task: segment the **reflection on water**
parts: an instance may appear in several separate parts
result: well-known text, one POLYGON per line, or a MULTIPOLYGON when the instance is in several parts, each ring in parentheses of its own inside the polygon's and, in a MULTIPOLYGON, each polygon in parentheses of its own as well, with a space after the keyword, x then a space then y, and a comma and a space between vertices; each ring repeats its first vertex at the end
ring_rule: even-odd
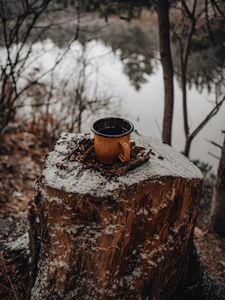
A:
MULTIPOLYGON (((47 74, 41 81, 52 87, 51 94, 53 105, 49 105, 49 110, 61 118, 63 123, 74 120, 74 125, 70 130, 75 131, 88 131, 91 124, 97 117, 115 115, 130 119, 141 134, 154 136, 160 139, 163 114, 163 79, 161 66, 159 61, 157 28, 155 13, 150 16, 149 12, 143 11, 141 20, 135 20, 129 23, 115 18, 106 23, 94 15, 85 15, 82 20, 81 29, 78 41, 72 43, 64 59, 56 68, 53 74, 47 74)), ((191 54, 187 77, 190 85, 188 91, 188 103, 191 132, 207 114, 213 106, 216 92, 221 92, 224 88, 225 51, 220 44, 212 47, 199 39, 195 39, 195 50, 191 54)), ((56 30, 48 31, 48 39, 33 45, 33 60, 29 65, 31 69, 37 68, 45 71, 53 66, 60 52, 64 51, 63 46, 70 36, 70 32, 74 26, 74 22, 61 26, 56 30), (34 59, 40 52, 45 53, 41 56, 34 59)), ((215 154, 217 150, 205 140, 212 140, 220 144, 222 140, 221 131, 224 127, 225 106, 221 108, 217 116, 208 123, 193 142, 190 155, 192 159, 199 159, 210 162, 215 168, 218 162, 207 153, 211 152, 215 154)), ((172 48, 173 52, 175 72, 175 106, 173 134, 173 146, 181 152, 184 148, 184 139, 182 109, 182 96, 180 86, 180 77, 179 60, 176 41, 173 40, 172 48)))
MULTIPOLYGON (((163 90, 162 71, 159 63, 153 74, 145 77, 146 81, 139 90, 135 89, 128 78, 124 73, 124 66, 118 54, 114 54, 110 49, 100 42, 96 41, 91 41, 86 46, 85 59, 89 66, 88 71, 90 77, 85 81, 89 88, 85 91, 90 95, 85 95, 90 101, 93 94, 94 87, 93 83, 98 79, 98 88, 100 92, 99 97, 98 110, 88 115, 88 120, 85 112, 82 125, 82 131, 88 131, 91 123, 98 117, 114 115, 122 116, 128 118, 134 123, 137 130, 144 135, 150 135, 160 139, 163 113, 163 90), (111 100, 110 106, 106 109, 102 108, 103 103, 101 101, 104 97, 111 100)), ((55 97, 63 98, 63 101, 51 107, 52 112, 61 117, 64 115, 67 119, 72 105, 65 105, 65 98, 71 104, 71 99, 74 99, 76 91, 79 82, 82 62, 81 58, 82 54, 82 47, 78 42, 74 42, 71 50, 61 65, 56 68, 54 77, 55 85, 60 87, 55 90, 55 97), (58 86, 58 82, 66 82, 67 84, 58 86), (63 97, 59 96, 59 92, 63 94, 63 97), (80 57, 79 64, 77 62, 80 57)), ((200 158, 205 161, 209 161, 216 167, 216 161, 206 152, 210 151, 215 153, 214 148, 205 139, 211 139, 220 143, 222 139, 220 132, 224 124, 225 107, 224 106, 215 119, 212 120, 202 131, 193 143, 191 151, 191 158, 200 158)), ((212 107, 212 103, 208 100, 214 99, 214 92, 209 93, 205 87, 200 93, 194 85, 188 90, 191 127, 193 129, 212 107)), ((184 144, 184 137, 182 121, 182 112, 181 91, 178 83, 175 79, 175 107, 173 137, 173 144, 176 149, 183 150, 184 144)), ((42 63, 42 67, 47 69, 53 64, 58 52, 58 47, 49 40, 43 43, 49 50, 41 59, 42 63)))

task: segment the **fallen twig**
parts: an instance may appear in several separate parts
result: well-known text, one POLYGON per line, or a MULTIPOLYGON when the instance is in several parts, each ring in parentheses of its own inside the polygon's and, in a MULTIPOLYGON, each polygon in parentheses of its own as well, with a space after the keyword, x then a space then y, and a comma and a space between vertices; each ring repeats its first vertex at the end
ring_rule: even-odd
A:
POLYGON ((3 254, 1 252, 1 259, 4 271, 6 276, 8 280, 14 295, 15 299, 18 300, 19 300, 19 297, 17 292, 16 287, 15 288, 10 277, 8 273, 8 272, 5 262, 3 254))
POLYGON ((85 152, 84 151, 83 158, 85 158, 89 155, 87 154, 91 154, 89 153, 94 149, 94 145, 90 146, 85 152))
MULTIPOLYGON (((133 142, 131 142, 131 157, 130 161, 125 163, 119 162, 113 165, 106 165, 101 163, 97 161, 95 156, 94 149, 93 141, 89 137, 85 137, 75 145, 73 150, 63 159, 63 161, 70 160, 74 160, 83 163, 86 167, 94 169, 98 171, 103 175, 112 176, 122 176, 149 160, 151 152, 151 149, 147 151, 144 147, 138 146, 133 142)), ((56 166, 59 168, 62 168, 62 162, 58 162, 56 166)))

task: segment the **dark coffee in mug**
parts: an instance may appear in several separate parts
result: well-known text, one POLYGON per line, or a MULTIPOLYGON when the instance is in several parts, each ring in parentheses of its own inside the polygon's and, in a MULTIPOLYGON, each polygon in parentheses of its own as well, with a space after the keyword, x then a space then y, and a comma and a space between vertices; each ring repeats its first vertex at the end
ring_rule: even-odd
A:
POLYGON ((102 134, 114 136, 116 135, 120 135, 127 132, 127 130, 123 128, 117 127, 107 127, 105 128, 99 129, 98 132, 102 134))

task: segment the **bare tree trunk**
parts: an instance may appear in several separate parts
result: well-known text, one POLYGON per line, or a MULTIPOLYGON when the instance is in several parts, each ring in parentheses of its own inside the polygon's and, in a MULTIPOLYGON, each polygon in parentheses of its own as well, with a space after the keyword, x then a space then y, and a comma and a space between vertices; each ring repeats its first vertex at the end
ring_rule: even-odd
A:
POLYGON ((187 100, 187 95, 186 78, 186 74, 182 74, 182 90, 183 106, 184 123, 184 128, 186 139, 189 135, 189 130, 188 121, 188 117, 187 100))
POLYGON ((191 145, 193 139, 191 135, 190 137, 188 137, 186 138, 185 147, 183 154, 188 157, 189 157, 191 145))
MULTIPOLYGON (((187 80, 186 76, 187 70, 187 65, 185 64, 185 60, 183 56, 184 54, 184 49, 181 38, 179 38, 179 42, 180 58, 181 77, 182 94, 183 110, 183 112, 184 130, 186 141, 189 135, 189 127, 188 118, 187 99, 187 80)), ((186 62, 188 61, 189 49, 188 50, 188 54, 186 57, 186 62)))
POLYGON ((164 87, 165 98, 163 122, 163 129, 162 138, 163 142, 167 143, 167 144, 171 145, 173 112, 174 100, 173 72, 173 67, 171 54, 170 41, 170 32, 169 9, 169 0, 159 0, 158 3, 159 30, 160 49, 160 53, 161 61, 163 69, 164 87))
POLYGON ((221 156, 218 169, 217 179, 214 191, 211 213, 211 219, 212 229, 218 234, 223 237, 225 237, 225 139, 224 137, 224 142, 223 144, 221 156))
POLYGON ((182 0, 183 15, 184 13, 187 15, 191 22, 191 26, 190 30, 188 34, 187 41, 182 41, 183 37, 183 34, 185 37, 185 32, 183 32, 179 38, 180 56, 181 77, 182 89, 183 114, 184 128, 185 138, 186 140, 184 154, 187 156, 189 156, 191 144, 193 139, 190 135, 189 125, 188 118, 187 92, 187 70, 190 53, 191 47, 192 38, 195 31, 196 25, 196 19, 195 15, 197 3, 197 0, 194 0, 191 11, 184 0, 182 0))

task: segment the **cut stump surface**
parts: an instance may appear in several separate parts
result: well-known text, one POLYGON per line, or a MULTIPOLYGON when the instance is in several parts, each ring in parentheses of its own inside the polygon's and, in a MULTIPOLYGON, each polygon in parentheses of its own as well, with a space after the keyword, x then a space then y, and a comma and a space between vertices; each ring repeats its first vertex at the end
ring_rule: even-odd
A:
POLYGON ((53 152, 49 154, 38 187, 36 195, 30 207, 29 214, 31 251, 33 256, 33 287, 31 293, 31 299, 144 299, 170 299, 176 287, 186 277, 189 255, 192 248, 193 232, 201 190, 202 176, 198 168, 193 165, 188 159, 168 146, 150 138, 144 138, 137 134, 132 135, 136 144, 152 151, 150 160, 123 176, 109 178, 97 171, 86 167, 82 163, 65 159, 73 149, 74 145, 85 136, 72 134, 63 134, 57 143, 53 152))

